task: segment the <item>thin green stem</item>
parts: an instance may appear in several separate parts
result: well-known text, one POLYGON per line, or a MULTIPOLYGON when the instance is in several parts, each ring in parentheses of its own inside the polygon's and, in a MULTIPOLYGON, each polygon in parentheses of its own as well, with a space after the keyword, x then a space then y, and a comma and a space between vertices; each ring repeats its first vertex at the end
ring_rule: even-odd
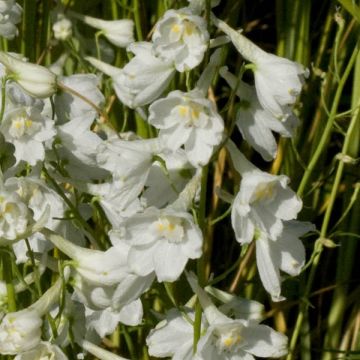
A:
POLYGON ((140 12, 140 5, 139 0, 134 0, 133 3, 133 7, 135 24, 136 32, 138 41, 142 41, 143 39, 142 24, 140 12))
MULTIPOLYGON (((334 181, 324 217, 320 233, 320 238, 316 241, 313 255, 313 259, 303 296, 304 301, 302 302, 290 344, 287 360, 293 360, 295 357, 295 349, 302 325, 307 312, 308 306, 309 305, 306 299, 308 299, 319 263, 323 247, 321 239, 326 238, 330 219, 337 195, 344 167, 344 161, 339 161, 334 181)), ((349 147, 353 132, 359 119, 359 112, 352 119, 348 129, 346 135, 342 150, 342 155, 346 155, 349 147)), ((340 80, 340 84, 347 78, 345 75, 351 69, 358 51, 354 51, 353 55, 355 54, 355 58, 352 56, 344 75, 340 80)), ((331 116, 335 117, 335 114, 331 116)))
POLYGON ((11 257, 7 252, 3 252, 1 253, 2 259, 2 271, 3 279, 6 283, 7 297, 8 308, 9 312, 15 312, 17 307, 16 304, 16 299, 15 290, 13 282, 13 274, 11 257))
POLYGON ((351 56, 351 57, 342 77, 339 82, 332 105, 329 117, 321 138, 317 147, 306 169, 300 184, 297 192, 299 196, 302 196, 306 188, 319 159, 323 152, 327 144, 329 138, 332 131, 333 125, 336 118, 337 111, 342 93, 346 82, 355 63, 359 49, 357 44, 351 56))
POLYGON ((0 125, 3 119, 6 105, 6 85, 7 79, 5 75, 2 79, 1 84, 1 102, 0 119, 0 125))

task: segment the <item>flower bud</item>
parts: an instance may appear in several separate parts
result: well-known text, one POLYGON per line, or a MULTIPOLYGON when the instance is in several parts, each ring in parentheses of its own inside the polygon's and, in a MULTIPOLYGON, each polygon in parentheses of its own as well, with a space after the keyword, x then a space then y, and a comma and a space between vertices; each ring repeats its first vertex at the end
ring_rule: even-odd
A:
POLYGON ((56 92, 57 84, 56 79, 56 75, 46 68, 42 66, 23 61, 14 56, 4 52, 0 51, 0 62, 5 66, 8 77, 9 76, 20 85, 23 90, 30 95, 36 98, 46 98, 52 95, 56 92))

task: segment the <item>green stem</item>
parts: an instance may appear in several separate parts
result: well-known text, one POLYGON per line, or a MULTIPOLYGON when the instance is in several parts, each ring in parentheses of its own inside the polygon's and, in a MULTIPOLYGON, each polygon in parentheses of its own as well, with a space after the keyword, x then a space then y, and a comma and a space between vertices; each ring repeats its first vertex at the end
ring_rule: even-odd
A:
POLYGON ((15 312, 16 310, 16 301, 15 290, 13 282, 13 278, 12 263, 10 255, 6 252, 2 252, 2 266, 3 280, 4 280, 6 284, 7 296, 8 308, 9 312, 15 312))
MULTIPOLYGON (((202 168, 202 173, 201 184, 199 209, 198 216, 198 221, 199 225, 203 232, 204 242, 206 241, 206 204, 207 192, 208 170, 209 170, 208 165, 202 168)), ((202 310, 201 305, 198 300, 195 309, 194 334, 193 350, 195 354, 197 348, 197 344, 200 338, 201 334, 201 328, 202 310)), ((204 286, 206 281, 205 276, 205 271, 204 256, 202 255, 197 261, 197 273, 199 284, 200 286, 204 286)), ((204 243, 203 246, 204 249, 204 243)))
POLYGON ((298 189, 298 194, 301 198, 307 186, 307 185, 320 157, 322 154, 327 144, 329 138, 331 134, 341 96, 346 82, 350 74, 356 60, 359 49, 357 44, 351 56, 351 57, 337 88, 331 109, 329 117, 321 138, 317 147, 304 174, 298 189))
POLYGON ((57 183, 51 176, 48 172, 44 165, 43 170, 43 171, 46 177, 55 189, 58 194, 60 195, 67 205, 73 214, 82 226, 90 236, 88 236, 89 239, 92 245, 97 249, 99 248, 99 244, 96 241, 96 235, 91 227, 83 218, 78 210, 72 203, 64 193, 60 186, 57 183))
POLYGON ((136 32, 138 40, 138 41, 142 41, 143 39, 143 35, 142 28, 141 24, 142 24, 141 20, 140 11, 140 3, 139 5, 140 0, 135 0, 133 1, 134 7, 133 5, 134 12, 134 16, 136 32))
POLYGON ((5 75, 2 79, 1 84, 1 102, 0 119, 0 125, 3 119, 5 110, 6 102, 6 85, 7 79, 5 75))
MULTIPOLYGON (((324 217, 320 233, 320 238, 316 241, 313 256, 313 260, 303 296, 304 300, 308 299, 318 266, 320 261, 320 257, 323 249, 323 243, 319 240, 326 238, 332 212, 338 192, 338 190, 343 172, 344 166, 344 161, 339 161, 334 181, 324 217)), ((308 301, 303 301, 300 307, 300 309, 293 334, 290 344, 287 360, 291 360, 295 358, 295 353, 294 352, 304 319, 307 313, 308 305, 308 301)), ((341 154, 345 156, 348 152, 353 132, 359 119, 359 114, 358 111, 354 117, 353 115, 351 122, 347 131, 341 154)), ((358 48, 353 54, 348 65, 344 75, 341 80, 340 84, 347 79, 346 73, 350 72, 356 58, 358 48)))

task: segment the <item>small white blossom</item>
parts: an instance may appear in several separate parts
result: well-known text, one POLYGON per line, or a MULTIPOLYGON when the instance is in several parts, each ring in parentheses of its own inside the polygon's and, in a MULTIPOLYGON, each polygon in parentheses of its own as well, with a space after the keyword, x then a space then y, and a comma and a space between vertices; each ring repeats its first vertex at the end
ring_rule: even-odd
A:
POLYGON ((22 9, 20 5, 14 0, 0 0, 0 36, 5 38, 11 40, 18 34, 18 30, 15 25, 20 22, 21 18, 22 9))
POLYGON ((265 325, 262 325, 255 322, 238 319, 232 319, 226 316, 217 309, 203 289, 199 286, 195 277, 190 273, 188 280, 193 290, 198 297, 209 325, 205 333, 200 339, 197 346, 197 359, 206 360, 236 360, 241 359, 254 360, 254 356, 267 358, 280 357, 287 354, 287 337, 265 325))
POLYGON ((5 315, 0 324, 0 354, 15 354, 29 350, 37 346, 40 342, 42 320, 37 311, 25 309, 17 312, 9 313, 5 315))
POLYGON ((283 224, 283 230, 276 240, 272 240, 265 232, 259 232, 256 241, 256 258, 259 275, 265 289, 271 296, 273 301, 280 301, 285 299, 281 294, 281 286, 280 269, 293 277, 299 275, 305 263, 305 249, 299 237, 303 235, 309 231, 314 230, 314 226, 309 223, 297 221, 285 221, 283 224))
MULTIPOLYGON (((40 342, 42 321, 41 317, 45 315, 58 298, 62 287, 62 280, 58 279, 52 287, 47 290, 38 300, 27 308, 16 312, 7 313, 2 319, 0 325, 0 354, 15 354, 30 350, 36 347, 40 342)), ((67 278, 67 273, 64 277, 67 278)))
POLYGON ((63 16, 62 16, 54 23, 52 27, 54 34, 55 39, 63 41, 67 40, 68 38, 72 36, 72 25, 71 21, 67 18, 63 16))
POLYGON ((191 8, 184 8, 177 10, 167 10, 164 15, 157 23, 152 37, 154 54, 164 60, 173 62, 177 70, 181 72, 187 71, 192 69, 199 65, 203 58, 209 42, 209 35, 207 29, 206 21, 201 17, 192 13, 191 8))
POLYGON ((258 99, 255 88, 238 79, 225 68, 220 69, 221 75, 233 89, 237 88, 236 94, 240 97, 240 104, 239 109, 236 115, 236 124, 245 140, 257 151, 258 151, 265 160, 269 161, 276 157, 277 150, 277 143, 272 131, 280 133, 283 137, 291 137, 299 121, 294 114, 290 114, 285 120, 281 121, 275 117, 272 113, 262 107, 258 99))
POLYGON ((31 165, 35 165, 39 161, 43 161, 45 157, 45 143, 53 139, 56 133, 53 120, 41 114, 39 110, 35 107, 22 107, 13 109, 7 112, 0 126, 0 130, 6 139, 6 141, 12 143, 15 148, 15 157, 18 162, 25 161, 31 165))
POLYGON ((128 19, 112 20, 104 20, 72 12, 70 12, 73 16, 81 20, 86 24, 95 28, 99 30, 110 42, 116 46, 124 48, 134 41, 134 24, 133 20, 128 19))
POLYGON ((150 103, 160 96, 169 84, 175 73, 175 69, 171 62, 163 60, 154 56, 151 51, 152 47, 151 43, 147 42, 136 42, 128 46, 127 50, 131 52, 135 55, 122 69, 117 68, 93 58, 89 57, 86 58, 92 65, 112 78, 113 82, 113 86, 116 94, 122 103, 131 108, 136 108, 150 103))
POLYGON ((291 109, 300 94, 304 82, 304 78, 308 76, 309 71, 300 64, 284 58, 271 54, 265 52, 240 33, 231 28, 224 22, 219 20, 214 17, 213 19, 218 27, 229 36, 234 45, 244 58, 254 64, 254 68, 255 86, 259 101, 264 109, 272 113, 274 117, 280 120, 286 120, 291 113, 291 109))
POLYGON ((174 210, 169 207, 162 210, 152 207, 146 209, 143 213, 136 214, 124 221, 122 229, 122 238, 130 247, 128 258, 128 263, 131 269, 139 275, 145 276, 155 271, 158 281, 175 281, 181 274, 184 269, 189 258, 194 259, 199 258, 202 253, 202 236, 201 231, 198 226, 194 223, 191 215, 183 211, 174 210))
POLYGON ((0 62, 5 66, 7 75, 20 85, 22 89, 30 95, 36 98, 45 98, 49 97, 55 93, 57 89, 57 79, 56 75, 46 68, 42 66, 35 64, 23 61, 16 57, 0 50, 0 62))
POLYGON ((149 349, 149 353, 151 356, 162 357, 170 357, 174 360, 193 360, 193 337, 194 339, 193 330, 194 332, 193 325, 190 321, 194 321, 194 312, 190 311, 186 311, 186 318, 176 309, 171 309, 166 315, 166 319, 162 321, 151 331, 146 339, 146 343, 149 349))
POLYGON ((17 193, 10 192, 4 189, 0 189, 0 244, 3 245, 7 244, 10 241, 16 240, 22 236, 26 231, 31 219, 30 213, 26 205, 22 201, 17 193))
POLYGON ((229 142, 227 146, 230 152, 235 168, 241 173, 242 177, 240 189, 234 200, 232 207, 231 218, 237 241, 242 244, 252 242, 257 230, 267 233, 270 238, 275 240, 283 230, 283 220, 294 220, 302 207, 302 202, 293 191, 288 187, 289 177, 282 175, 278 176, 269 174, 258 169, 247 160, 240 152, 233 143, 229 142))
POLYGON ((210 159, 215 146, 219 145, 222 138, 224 127, 223 121, 220 115, 216 111, 212 102, 204 97, 201 91, 196 89, 186 93, 177 90, 172 92, 165 98, 156 101, 149 107, 149 123, 160 130, 159 135, 160 140, 164 143, 165 147, 173 151, 177 150, 183 145, 189 161, 192 165, 197 167, 206 165, 210 159))

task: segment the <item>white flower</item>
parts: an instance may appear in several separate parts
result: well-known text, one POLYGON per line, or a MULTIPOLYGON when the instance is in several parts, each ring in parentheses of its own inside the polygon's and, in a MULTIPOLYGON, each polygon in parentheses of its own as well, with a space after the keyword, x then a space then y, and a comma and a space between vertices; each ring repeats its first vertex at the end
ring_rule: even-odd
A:
POLYGON ((277 132, 286 137, 292 137, 295 128, 298 124, 298 120, 294 114, 289 115, 284 121, 280 121, 270 112, 262 107, 258 99, 255 88, 238 79, 225 68, 220 69, 221 75, 234 90, 237 86, 236 94, 240 97, 240 104, 239 109, 236 115, 236 123, 244 139, 257 151, 258 151, 265 160, 269 161, 276 157, 277 150, 277 146, 275 138, 271 131, 277 132))
POLYGON ((241 359, 254 360, 253 356, 269 358, 285 356, 287 352, 287 337, 265 325, 260 325, 255 322, 237 319, 234 320, 224 315, 217 309, 203 289, 199 287, 196 279, 190 273, 188 280, 193 290, 198 297, 209 325, 205 333, 200 339, 197 346, 197 355, 199 360, 236 360, 241 359))
POLYGON ((24 309, 20 311, 6 314, 0 324, 0 354, 15 354, 29 350, 37 346, 40 342, 42 320, 37 311, 24 309))
POLYGON ((174 360, 193 360, 193 324, 190 323, 189 319, 194 321, 194 312, 190 311, 186 311, 186 318, 176 309, 171 309, 166 315, 166 319, 162 321, 151 331, 146 339, 146 343, 149 349, 149 353, 151 356, 162 357, 170 357, 174 360))
POLYGON ((210 159, 213 152, 214 147, 219 144, 222 138, 224 127, 223 120, 216 111, 212 102, 204 97, 201 91, 195 89, 187 93, 182 92, 177 90, 172 92, 165 98, 157 100, 150 106, 149 111, 150 112, 148 122, 160 130, 159 135, 160 139, 169 150, 176 151, 183 145, 189 161, 193 165, 197 167, 206 165, 210 159))
POLYGON ((151 51, 152 47, 151 43, 145 42, 137 42, 132 44, 126 49, 136 55, 121 69, 117 68, 93 58, 89 57, 86 58, 92 65, 112 78, 113 82, 113 86, 116 94, 122 103, 131 108, 136 108, 150 103, 160 96, 169 84, 175 73, 175 69, 171 62, 165 61, 154 56, 151 51))
MULTIPOLYGON (((75 261, 75 290, 80 301, 93 310, 100 310, 107 309, 118 312, 126 305, 130 304, 140 296, 151 284, 154 278, 154 274, 149 274, 145 277, 139 277, 130 270, 127 265, 127 260, 129 249, 128 245, 121 243, 117 244, 105 251, 94 250, 80 247, 51 232, 46 233, 49 240, 63 252, 75 261)), ((112 240, 116 243, 116 240, 111 233, 112 240)))
POLYGON ((1 189, 0 192, 0 244, 3 245, 7 244, 10 241, 18 240, 26 231, 31 219, 29 211, 26 205, 21 201, 20 197, 16 193, 10 192, 5 189, 1 189))
POLYGON ((146 209, 143 213, 136 214, 124 221, 122 231, 122 238, 130 247, 128 258, 128 263, 131 269, 139 275, 145 276, 155 271, 158 281, 175 281, 181 274, 184 269, 188 259, 195 259, 200 257, 202 252, 202 237, 201 230, 194 223, 191 215, 183 211, 178 211, 174 210, 169 207, 162 210, 152 207, 146 209))
POLYGON ((173 62, 177 70, 181 72, 187 71, 192 69, 199 65, 203 58, 208 45, 209 39, 206 22, 202 17, 193 14, 190 8, 184 8, 177 10, 170 10, 166 11, 163 17, 156 23, 154 32, 152 37, 154 54, 164 60, 173 62))
POLYGON ((11 40, 18 34, 18 30, 15 25, 20 22, 21 18, 22 9, 20 5, 15 2, 15 0, 0 0, 0 35, 5 38, 11 40))
POLYGON ((124 306, 118 311, 113 310, 109 308, 106 308, 102 310, 93 310, 89 308, 86 308, 86 328, 88 332, 90 329, 94 329, 101 338, 113 333, 120 322, 121 323, 130 326, 136 326, 142 323, 143 317, 143 308, 140 299, 138 299, 124 306))
POLYGON ((100 30, 101 34, 103 34, 110 42, 116 46, 124 48, 134 41, 134 24, 133 20, 128 19, 114 20, 104 20, 72 12, 69 13, 77 18, 81 20, 86 24, 100 30))
POLYGON ((31 165, 35 165, 39 161, 43 161, 45 157, 45 142, 52 140, 56 133, 53 120, 41 114, 39 110, 35 107, 23 107, 13 109, 7 112, 0 126, 0 130, 6 139, 6 141, 12 143, 15 147, 15 157, 18 164, 21 160, 25 161, 31 165))
POLYGON ((5 66, 8 77, 9 76, 20 85, 22 89, 30 95, 36 98, 45 98, 49 97, 55 93, 57 89, 57 80, 56 75, 46 68, 42 66, 23 61, 16 57, 0 50, 0 62, 5 66))
POLYGON ((276 240, 283 229, 283 220, 292 220, 296 218, 298 213, 302 207, 302 202, 293 191, 288 187, 289 177, 282 175, 278 176, 269 174, 261 171, 249 162, 240 152, 233 143, 229 142, 227 146, 230 152, 235 167, 241 173, 242 177, 240 189, 234 200, 232 207, 231 218, 237 241, 243 244, 251 242, 255 235, 257 230, 267 233, 270 239, 276 240), (247 169, 241 169, 247 166, 247 169))
POLYGON ((154 206, 158 208, 164 207, 175 200, 179 194, 184 188, 186 184, 193 172, 193 169, 187 159, 186 154, 183 149, 179 149, 175 152, 165 152, 158 154, 164 161, 166 165, 166 169, 163 168, 163 165, 158 162, 153 163, 150 169, 150 171, 145 184, 145 190, 142 195, 141 199, 145 201, 147 206, 154 206))
MULTIPOLYGON (((40 221, 46 212, 49 215, 43 225, 51 230, 64 232, 69 229, 70 224, 67 222, 59 220, 59 218, 63 218, 66 208, 66 206, 63 200, 55 191, 48 187, 43 180, 32 176, 28 176, 24 177, 13 177, 6 180, 5 185, 8 190, 19 195, 21 199, 32 212, 34 221, 40 221)), ((41 233, 38 232, 28 237, 31 247, 34 252, 44 253, 50 248, 51 244, 47 241, 41 233)), ((25 242, 20 241, 12 245, 17 259, 17 263, 25 263, 29 258, 28 249, 25 242)))
POLYGON ((68 360, 67 356, 63 352, 57 345, 46 342, 41 342, 38 346, 30 350, 17 355, 13 360, 68 360))
POLYGON ((15 354, 30 350, 36 347, 40 342, 42 321, 41 317, 48 312, 49 309, 58 298, 62 287, 62 280, 60 279, 49 289, 33 304, 27 308, 16 312, 10 312, 3 317, 0 324, 0 354, 15 354))
POLYGON ((54 23, 52 27, 54 34, 55 39, 64 41, 70 37, 72 36, 72 25, 71 21, 67 18, 63 16, 62 16, 54 23))
POLYGON ((303 235, 309 231, 314 230, 314 226, 310 223, 295 221, 287 221, 283 223, 283 230, 276 240, 270 239, 266 233, 260 231, 256 240, 256 260, 260 278, 266 290, 271 296, 273 301, 280 301, 285 299, 281 294, 281 285, 280 270, 281 270, 292 276, 298 276, 305 263, 305 249, 299 237, 303 235))
POLYGON ((115 137, 101 143, 97 149, 97 163, 99 167, 107 170, 112 174, 112 178, 110 182, 99 184, 88 184, 87 191, 90 193, 98 196, 101 204, 106 212, 109 216, 109 220, 115 225, 116 221, 113 222, 111 213, 117 213, 120 218, 121 212, 132 206, 135 201, 143 189, 152 165, 154 155, 160 152, 162 147, 157 138, 153 139, 125 140, 115 137))
MULTIPOLYGON (((94 107, 89 104, 82 99, 76 96, 66 92, 59 92, 55 98, 55 109, 58 120, 61 124, 81 118, 85 121, 89 120, 93 121, 98 114, 94 107)), ((76 74, 69 76, 64 76, 60 78, 63 85, 72 89, 82 95, 92 103, 98 107, 100 107, 105 101, 104 96, 99 89, 100 83, 99 77, 93 74, 76 74)))
POLYGON ((259 101, 264 108, 272 113, 274 117, 280 120, 285 120, 291 113, 291 107, 296 101, 301 91, 304 81, 304 77, 308 76, 309 71, 300 64, 272 54, 267 53, 253 43, 240 33, 236 31, 220 20, 213 18, 217 26, 230 37, 234 45, 244 58, 254 64, 254 68, 255 86, 259 101))

